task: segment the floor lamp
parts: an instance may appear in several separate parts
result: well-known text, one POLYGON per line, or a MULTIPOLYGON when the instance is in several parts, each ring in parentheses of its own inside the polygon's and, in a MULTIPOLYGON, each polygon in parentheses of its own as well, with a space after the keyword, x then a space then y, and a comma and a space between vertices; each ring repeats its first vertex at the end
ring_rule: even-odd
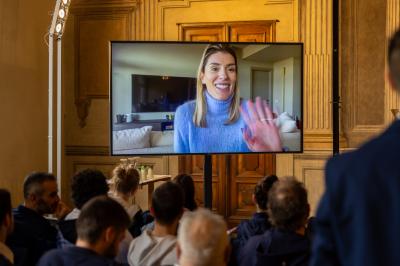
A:
POLYGON ((54 50, 54 38, 57 44, 56 55, 57 55, 56 62, 56 67, 57 71, 56 75, 57 95, 57 100, 56 104, 57 110, 56 115, 57 128, 56 132, 57 134, 56 141, 57 139, 56 152, 57 165, 56 169, 57 171, 56 175, 58 183, 58 188, 61 192, 61 163, 62 155, 61 138, 62 130, 61 132, 62 112, 62 92, 61 87, 62 83, 61 76, 61 41, 63 32, 64 32, 66 20, 68 15, 68 9, 71 0, 57 0, 53 15, 48 38, 49 65, 48 96, 48 172, 53 174, 53 161, 54 157, 53 152, 53 117, 54 113, 53 106, 53 87, 54 83, 53 79, 54 75, 54 50))

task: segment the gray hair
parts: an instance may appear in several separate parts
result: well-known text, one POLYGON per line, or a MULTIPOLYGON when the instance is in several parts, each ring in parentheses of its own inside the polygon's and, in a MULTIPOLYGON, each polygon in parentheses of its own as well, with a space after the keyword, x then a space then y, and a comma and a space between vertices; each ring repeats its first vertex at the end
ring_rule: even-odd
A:
POLYGON ((209 209, 200 208, 193 212, 186 212, 180 222, 178 233, 178 241, 181 251, 180 264, 184 264, 181 262, 190 262, 190 265, 202 266, 203 265, 220 265, 224 264, 225 252, 228 246, 227 227, 225 222, 221 216, 213 213, 209 209))

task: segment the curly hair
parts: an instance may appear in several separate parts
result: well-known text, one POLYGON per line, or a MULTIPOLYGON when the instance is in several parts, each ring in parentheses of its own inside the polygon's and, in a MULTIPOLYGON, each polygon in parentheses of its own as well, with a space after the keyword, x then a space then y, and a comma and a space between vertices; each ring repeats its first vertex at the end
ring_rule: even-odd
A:
POLYGON ((105 175, 100 171, 95 169, 85 169, 75 174, 72 179, 71 190, 71 197, 75 206, 80 210, 84 204, 93 197, 103 195, 107 195, 109 188, 106 179, 105 175))
POLYGON ((129 164, 123 163, 117 166, 113 171, 113 175, 112 180, 115 191, 116 191, 123 194, 128 194, 133 191, 137 189, 139 185, 140 179, 138 171, 135 169, 133 164, 129 164))
POLYGON ((291 231, 295 231, 300 228, 305 224, 309 214, 309 206, 307 198, 307 192, 302 183, 296 180, 292 177, 288 177, 280 180, 273 185, 269 193, 268 200, 268 206, 267 210, 270 222, 275 228, 291 231))
POLYGON ((176 176, 171 180, 179 185, 180 185, 183 191, 184 197, 184 207, 191 211, 197 209, 197 204, 195 200, 195 189, 193 180, 192 176, 185 174, 180 174, 176 176))
POLYGON ((267 209, 268 197, 268 193, 272 186, 278 179, 276 175, 269 175, 260 180, 254 189, 254 194, 255 200, 257 204, 260 209, 265 210, 267 209))

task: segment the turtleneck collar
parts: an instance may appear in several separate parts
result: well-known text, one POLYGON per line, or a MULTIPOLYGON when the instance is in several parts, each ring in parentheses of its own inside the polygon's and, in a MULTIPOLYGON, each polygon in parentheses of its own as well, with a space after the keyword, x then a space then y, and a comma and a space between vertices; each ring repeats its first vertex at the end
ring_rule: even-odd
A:
POLYGON ((224 100, 219 100, 214 98, 209 94, 207 90, 205 90, 204 93, 206 98, 207 104, 207 112, 211 114, 216 113, 222 113, 229 112, 229 108, 231 103, 232 97, 233 99, 233 93, 228 99, 224 100))

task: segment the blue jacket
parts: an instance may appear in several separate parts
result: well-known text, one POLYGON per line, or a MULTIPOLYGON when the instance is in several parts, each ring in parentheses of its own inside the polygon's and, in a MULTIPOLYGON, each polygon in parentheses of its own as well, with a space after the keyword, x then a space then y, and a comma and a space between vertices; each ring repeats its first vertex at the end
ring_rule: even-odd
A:
POLYGON ((119 265, 111 259, 106 258, 99 255, 93 251, 88 249, 75 246, 71 246, 63 249, 53 250, 45 254, 39 261, 38 266, 108 266, 119 265))
POLYGON ((400 240, 400 121, 396 121, 380 136, 369 142, 356 151, 337 156, 329 160, 326 167, 326 189, 319 206, 315 223, 315 236, 313 242, 313 254, 311 262, 312 266, 346 265, 351 266, 394 265, 400 265, 400 254, 399 250, 400 240))
POLYGON ((270 229, 263 234, 251 237, 245 246, 241 251, 239 261, 239 265, 244 266, 268 265, 269 266, 308 266, 310 254, 310 240, 305 236, 300 235, 293 232, 276 229, 270 229))

